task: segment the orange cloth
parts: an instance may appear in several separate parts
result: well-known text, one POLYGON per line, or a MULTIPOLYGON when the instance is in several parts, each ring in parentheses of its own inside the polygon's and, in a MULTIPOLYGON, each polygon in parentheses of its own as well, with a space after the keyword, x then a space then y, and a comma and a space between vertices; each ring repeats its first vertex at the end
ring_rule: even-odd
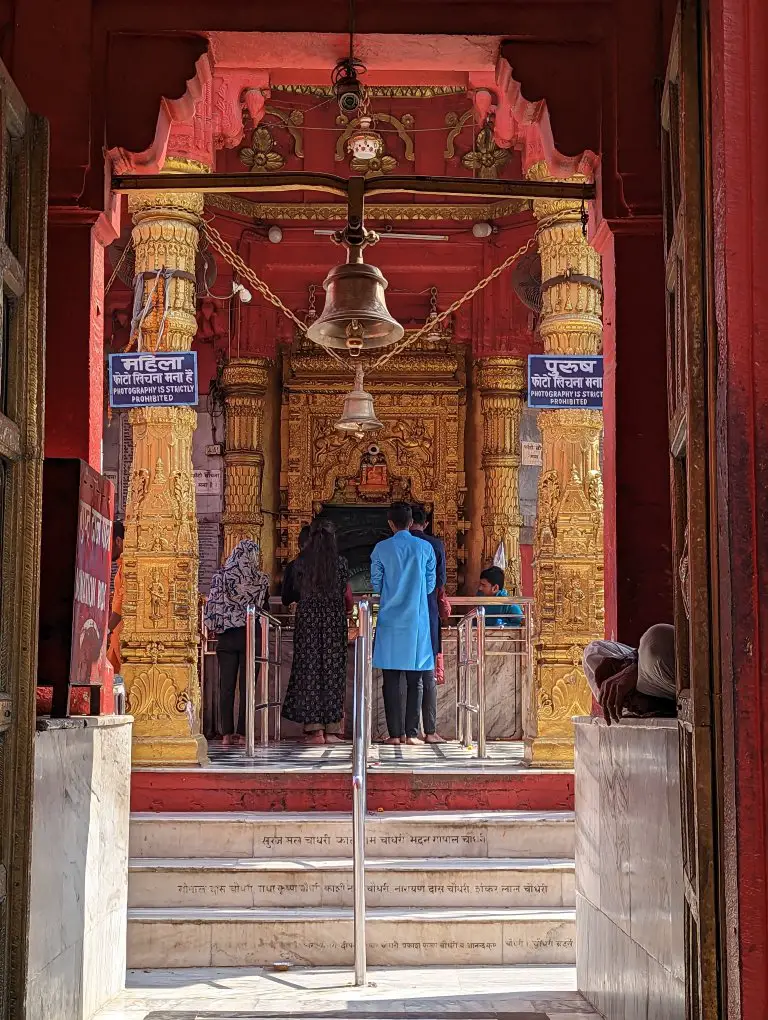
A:
MULTIPOLYGON (((122 619, 112 633, 107 653, 107 657, 114 670, 115 675, 119 675, 121 671, 120 635, 123 627, 122 619)), ((122 555, 118 563, 118 569, 115 576, 111 613, 122 617, 123 598, 124 592, 123 567, 122 555)))

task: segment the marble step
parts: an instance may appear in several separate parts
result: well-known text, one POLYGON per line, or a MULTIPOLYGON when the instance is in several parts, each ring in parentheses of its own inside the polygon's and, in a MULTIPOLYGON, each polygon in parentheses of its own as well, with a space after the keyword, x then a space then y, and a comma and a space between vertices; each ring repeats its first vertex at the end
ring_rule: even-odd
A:
MULTIPOLYGON (((321 812, 305 813, 272 812, 234 813, 159 813, 148 812, 131 814, 130 849, 131 857, 184 858, 309 858, 350 857, 352 852, 352 823, 350 814, 321 812)), ((571 858, 574 854, 574 816, 572 811, 516 811, 394 812, 368 814, 366 825, 366 855, 370 858, 457 858, 571 858)))
MULTIPOLYGON (((202 859, 144 859, 132 859, 129 870, 129 904, 138 908, 161 904, 167 907, 350 907, 353 903, 352 861, 339 859, 269 860, 224 858, 202 859)), ((415 859, 369 859, 366 870, 366 900, 368 907, 574 907, 574 861, 550 859, 415 859)))
MULTIPOLYGON (((308 966, 350 966, 353 961, 353 926, 351 910, 323 908, 283 909, 217 908, 130 908, 128 914, 128 964, 129 969, 267 966, 279 961, 308 966)), ((514 909, 382 908, 368 910, 366 936, 369 966, 559 964, 575 963, 575 910, 559 908, 514 909)))

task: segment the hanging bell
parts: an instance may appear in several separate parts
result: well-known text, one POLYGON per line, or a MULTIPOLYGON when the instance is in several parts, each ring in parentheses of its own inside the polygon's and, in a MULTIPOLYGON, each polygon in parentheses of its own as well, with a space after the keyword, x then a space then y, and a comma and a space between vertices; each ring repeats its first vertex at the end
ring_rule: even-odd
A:
POLYGON ((335 424, 335 428, 343 431, 352 433, 357 438, 363 438, 365 433, 376 431, 383 428, 383 423, 377 419, 375 414, 372 395, 363 389, 363 368, 358 365, 355 375, 354 388, 345 396, 342 416, 335 424))
POLYGON ((388 346, 400 340, 404 334, 404 328, 389 314, 384 297, 387 281, 377 267, 360 262, 353 261, 331 269, 323 284, 327 296, 322 314, 307 328, 307 337, 316 343, 333 348, 352 351, 368 350, 388 346), (349 330, 352 323, 356 323, 351 337, 349 330))

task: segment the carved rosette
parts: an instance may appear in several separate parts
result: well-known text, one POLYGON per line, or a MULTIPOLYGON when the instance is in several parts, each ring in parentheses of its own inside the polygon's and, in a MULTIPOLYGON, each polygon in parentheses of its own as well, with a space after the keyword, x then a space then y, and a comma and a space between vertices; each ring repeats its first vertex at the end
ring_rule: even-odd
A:
POLYGON ((506 556, 506 586, 509 593, 519 594, 521 590, 520 531, 522 524, 519 501, 520 427, 526 382, 525 363, 521 357, 489 357, 478 360, 477 384, 480 393, 483 424, 483 441, 482 462, 485 478, 485 496, 482 520, 483 534, 483 566, 492 562, 500 543, 504 544, 506 556))
MULTIPOLYGON (((526 758, 538 765, 573 765, 573 716, 590 714, 592 699, 581 665, 584 646, 604 634, 603 521, 603 493, 600 460, 602 412, 591 410, 553 410, 538 412, 543 447, 534 548, 534 574, 536 611, 534 685, 525 720, 526 758)), ((539 237, 543 287, 540 331, 546 353, 595 355, 601 352, 602 326, 601 258, 583 235, 580 204, 561 200, 536 200, 533 211, 540 222, 556 214, 561 217, 556 225, 545 226, 539 237)), ((545 163, 533 165, 527 176, 541 181, 549 177, 545 163)))
MULTIPOLYGON (((129 709, 134 718, 133 760, 135 765, 190 765, 206 760, 206 743, 200 732, 200 696, 197 667, 199 635, 197 615, 198 545, 192 460, 192 435, 196 425, 196 413, 190 408, 149 407, 131 410, 129 417, 133 432, 133 454, 130 489, 126 510, 124 564, 125 586, 121 647, 129 709)), ((194 276, 199 218, 203 210, 202 194, 136 192, 129 197, 129 209, 133 215, 137 273, 152 273, 161 268, 177 269, 194 276)), ((184 278, 170 278, 167 297, 162 284, 158 285, 142 330, 143 350, 189 350, 196 330, 194 282, 184 278)), ((149 295, 153 281, 145 281, 145 296, 149 295)))
POLYGON ((265 398, 268 382, 268 360, 264 358, 240 358, 230 360, 224 369, 222 382, 225 396, 226 426, 224 512, 222 519, 224 534, 224 558, 228 556, 242 539, 260 540, 263 518, 261 507, 261 495, 264 460, 262 445, 262 433, 265 398))

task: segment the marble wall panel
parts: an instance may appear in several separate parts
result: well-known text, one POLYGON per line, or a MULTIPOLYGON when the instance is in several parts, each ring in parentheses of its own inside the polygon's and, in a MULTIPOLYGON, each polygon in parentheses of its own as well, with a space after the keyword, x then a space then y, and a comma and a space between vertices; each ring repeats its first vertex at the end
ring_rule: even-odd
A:
POLYGON ((129 716, 40 721, 35 744, 35 781, 33 807, 31 913, 28 972, 28 1020, 48 1020, 57 1016, 86 1020, 123 987, 125 974, 131 723, 129 716))
POLYGON ((610 1020, 682 1020, 684 1013, 683 892, 677 729, 676 720, 628 720, 608 728, 602 720, 584 718, 576 721, 576 848, 577 930, 579 949, 577 971, 579 990, 610 1020))

